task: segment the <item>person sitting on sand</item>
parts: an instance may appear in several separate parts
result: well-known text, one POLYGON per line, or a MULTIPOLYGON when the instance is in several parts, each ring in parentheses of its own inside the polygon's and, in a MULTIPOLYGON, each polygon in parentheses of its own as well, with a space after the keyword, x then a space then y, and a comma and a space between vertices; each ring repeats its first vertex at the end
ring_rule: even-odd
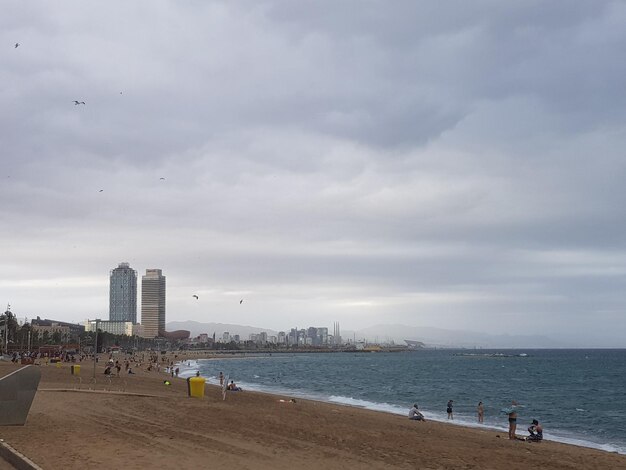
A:
POLYGON ((423 415, 418 409, 418 405, 414 404, 412 408, 411 408, 409 412, 408 417, 410 420, 414 420, 425 421, 425 419, 423 415))
POLYGON ((109 366, 107 366, 104 371, 104 374, 107 375, 111 375, 111 367, 109 366))
POLYGON ((228 384, 228 390, 233 391, 242 391, 242 389, 235 384, 234 381, 230 380, 232 381, 228 384))
POLYGON ((533 419, 532 424, 528 429, 529 435, 526 440, 528 441, 532 441, 537 442, 542 440, 543 438, 543 431, 542 427, 536 419, 533 419))

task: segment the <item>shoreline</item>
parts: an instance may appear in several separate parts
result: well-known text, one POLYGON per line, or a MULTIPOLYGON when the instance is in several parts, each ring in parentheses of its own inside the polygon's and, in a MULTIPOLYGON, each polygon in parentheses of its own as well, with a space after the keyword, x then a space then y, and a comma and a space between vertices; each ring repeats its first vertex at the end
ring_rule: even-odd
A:
MULTIPOLYGON (((187 398, 187 385, 184 377, 164 383, 168 375, 138 368, 136 374, 112 379, 110 385, 103 375, 103 360, 97 369, 96 393, 58 393, 44 389, 77 388, 77 377, 70 375, 69 364, 59 366, 41 366, 42 379, 25 427, 0 427, 0 437, 45 469, 176 468, 203 468, 226 465, 242 469, 292 469, 295 465, 302 470, 360 468, 368 469, 415 468, 451 469, 468 468, 513 469, 546 468, 557 470, 586 470, 590 468, 626 468, 626 459, 622 455, 549 441, 536 444, 497 438, 494 431, 431 421, 417 422, 386 413, 337 404, 300 399, 295 403, 279 400, 290 396, 253 391, 231 392, 223 402, 219 385, 208 384, 203 399, 187 398), (129 395, 116 393, 123 387, 129 395)), ((21 366, 0 364, 0 376, 21 366)), ((82 379, 86 389, 91 374, 85 373, 82 379)))
MULTIPOLYGON (((303 390, 274 390, 263 385, 242 383, 247 387, 243 390, 277 397, 287 396, 305 400, 383 413, 395 416, 407 416, 410 405, 407 405, 406 410, 398 405, 374 402, 338 396, 336 400, 332 399, 335 395, 324 396, 303 390)), ((558 431, 554 433, 549 433, 548 437, 544 437, 544 441, 570 445, 578 447, 592 449, 613 454, 626 455, 626 449, 614 444, 595 442, 581 438, 560 435, 558 431)), ((504 421, 502 426, 491 424, 478 424, 467 419, 451 420, 441 417, 430 411, 421 409, 427 420, 443 424, 448 424, 467 429, 487 430, 507 434, 508 427, 504 421)), ((185 366, 186 370, 181 368, 181 378, 192 377, 198 368, 185 366)), ((228 359, 220 357, 200 357, 191 360, 203 360, 228 359)), ((208 382, 215 377, 203 377, 207 380, 206 385, 220 387, 214 381, 208 382)), ((255 359, 252 357, 233 357, 239 359, 255 359)), ((518 432, 525 429, 524 425, 518 428, 518 432)))

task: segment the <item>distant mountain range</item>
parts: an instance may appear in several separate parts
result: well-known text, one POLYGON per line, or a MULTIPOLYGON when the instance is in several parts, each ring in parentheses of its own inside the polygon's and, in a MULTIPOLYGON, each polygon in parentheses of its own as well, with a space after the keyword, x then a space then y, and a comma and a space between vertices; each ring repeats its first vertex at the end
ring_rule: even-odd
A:
MULTIPOLYGON (((576 347, 543 335, 498 335, 472 331, 460 330, 452 330, 428 327, 417 327, 398 324, 380 324, 355 331, 349 330, 342 330, 341 335, 345 341, 350 339, 384 342, 393 341, 398 344, 404 344, 405 339, 419 341, 425 343, 427 347, 496 348, 549 348, 576 347)), ((217 338, 227 331, 231 335, 239 335, 242 340, 248 339, 249 335, 266 332, 270 335, 276 335, 277 331, 265 328, 232 324, 216 323, 204 323, 193 321, 186 321, 182 322, 169 322, 166 326, 167 331, 186 330, 191 332, 192 338, 204 332, 211 335, 215 332, 217 338)))

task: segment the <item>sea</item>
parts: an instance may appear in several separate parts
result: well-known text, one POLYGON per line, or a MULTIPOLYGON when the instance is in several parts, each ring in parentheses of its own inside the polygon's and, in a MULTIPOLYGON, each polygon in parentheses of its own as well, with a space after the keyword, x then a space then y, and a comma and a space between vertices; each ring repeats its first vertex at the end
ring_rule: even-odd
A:
POLYGON ((274 353, 237 355, 218 359, 187 361, 180 365, 182 377, 194 375, 197 371, 211 383, 218 383, 219 371, 245 390, 259 391, 287 397, 305 398, 407 416, 409 409, 415 402, 428 420, 447 421, 446 405, 449 399, 454 401, 454 424, 471 427, 486 427, 506 432, 508 423, 505 411, 514 399, 518 404, 518 434, 523 435, 533 419, 538 419, 543 426, 545 439, 626 454, 626 350, 599 349, 587 350, 476 350, 425 349, 405 352, 274 353), (484 425, 477 424, 476 408, 479 401, 483 402, 485 410, 484 425))

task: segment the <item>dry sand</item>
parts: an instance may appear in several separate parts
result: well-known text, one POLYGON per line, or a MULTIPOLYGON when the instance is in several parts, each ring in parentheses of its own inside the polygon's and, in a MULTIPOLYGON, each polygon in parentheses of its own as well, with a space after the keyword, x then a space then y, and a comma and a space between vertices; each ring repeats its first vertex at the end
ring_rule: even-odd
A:
MULTIPOLYGON (((25 427, 0 427, 0 437, 45 469, 107 469, 214 468, 225 465, 237 469, 383 469, 387 468, 430 469, 626 469, 626 456, 552 442, 530 443, 506 440, 506 434, 490 430, 479 430, 433 422, 414 422, 400 416, 298 399, 296 404, 278 402, 281 397, 253 392, 231 392, 223 402, 219 387, 207 386, 205 399, 187 398, 186 383, 181 379, 171 379, 172 386, 162 384, 167 377, 162 373, 140 371, 135 375, 112 378, 110 387, 104 377, 102 364, 98 366, 96 390, 111 389, 156 396, 121 395, 109 392, 104 393, 55 391, 79 386, 76 377, 71 376, 68 364, 61 368, 42 366, 42 379, 25 427)), ((82 363, 83 390, 87 388, 92 374, 92 364, 82 363)), ((0 377, 20 367, 0 362, 0 377)))

